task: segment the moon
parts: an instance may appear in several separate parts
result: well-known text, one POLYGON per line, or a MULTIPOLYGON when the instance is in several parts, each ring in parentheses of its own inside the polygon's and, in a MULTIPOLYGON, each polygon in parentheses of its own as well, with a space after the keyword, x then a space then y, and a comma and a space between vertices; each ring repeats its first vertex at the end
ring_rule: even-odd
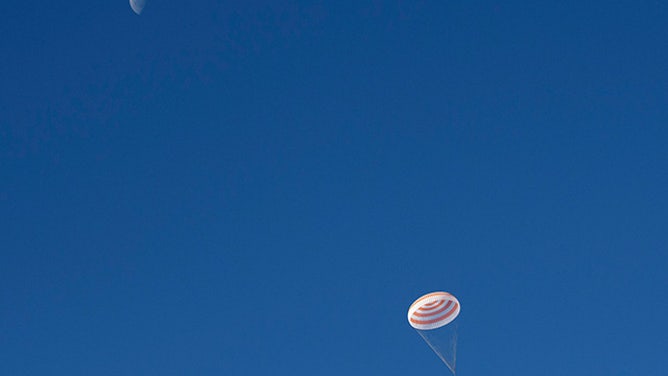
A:
POLYGON ((138 15, 142 12, 146 4, 146 0, 129 0, 129 3, 133 11, 138 15))

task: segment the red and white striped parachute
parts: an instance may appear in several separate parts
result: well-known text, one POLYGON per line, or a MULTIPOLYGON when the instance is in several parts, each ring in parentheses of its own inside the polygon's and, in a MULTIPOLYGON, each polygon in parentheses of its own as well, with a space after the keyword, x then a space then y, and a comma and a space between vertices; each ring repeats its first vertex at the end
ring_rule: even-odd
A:
POLYGON ((456 376, 457 329, 457 324, 450 325, 458 316, 460 312, 460 303, 452 294, 445 292, 434 292, 422 296, 415 301, 408 309, 408 320, 410 324, 420 335, 450 370, 456 376))
POLYGON ((458 300, 452 295, 446 292, 434 292, 423 296, 417 299, 410 307, 408 311, 408 318, 410 325, 416 329, 423 330, 430 330, 439 328, 448 324, 454 320, 458 315, 460 311, 460 306, 458 300))

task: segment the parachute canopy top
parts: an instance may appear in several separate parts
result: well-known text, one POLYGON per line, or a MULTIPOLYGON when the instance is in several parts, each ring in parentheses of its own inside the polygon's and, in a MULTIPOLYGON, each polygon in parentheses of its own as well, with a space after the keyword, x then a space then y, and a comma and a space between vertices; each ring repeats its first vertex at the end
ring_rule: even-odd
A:
POLYGON ((409 307, 408 314, 408 321, 413 328, 420 330, 430 330, 439 328, 448 324, 454 320, 458 315, 460 311, 460 305, 458 300, 452 295, 446 292, 434 292, 424 295, 419 298, 409 307))

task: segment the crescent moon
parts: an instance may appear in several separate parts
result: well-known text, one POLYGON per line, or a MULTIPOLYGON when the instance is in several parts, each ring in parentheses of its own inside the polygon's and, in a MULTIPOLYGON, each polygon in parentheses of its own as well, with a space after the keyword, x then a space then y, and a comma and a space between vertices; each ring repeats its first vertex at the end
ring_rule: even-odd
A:
POLYGON ((129 0, 129 3, 133 11, 138 15, 142 12, 146 4, 146 0, 129 0))

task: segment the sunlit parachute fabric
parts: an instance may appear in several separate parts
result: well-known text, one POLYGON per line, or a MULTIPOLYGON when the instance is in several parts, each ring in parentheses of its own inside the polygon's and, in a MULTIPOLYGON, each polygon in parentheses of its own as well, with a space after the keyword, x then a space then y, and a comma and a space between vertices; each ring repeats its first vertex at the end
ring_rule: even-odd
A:
POLYGON ((453 295, 446 292, 435 292, 424 295, 419 298, 409 307, 408 314, 408 320, 410 324, 422 337, 438 356, 446 365, 455 376, 456 374, 457 326, 453 322, 458 316, 460 312, 460 303, 453 295))

